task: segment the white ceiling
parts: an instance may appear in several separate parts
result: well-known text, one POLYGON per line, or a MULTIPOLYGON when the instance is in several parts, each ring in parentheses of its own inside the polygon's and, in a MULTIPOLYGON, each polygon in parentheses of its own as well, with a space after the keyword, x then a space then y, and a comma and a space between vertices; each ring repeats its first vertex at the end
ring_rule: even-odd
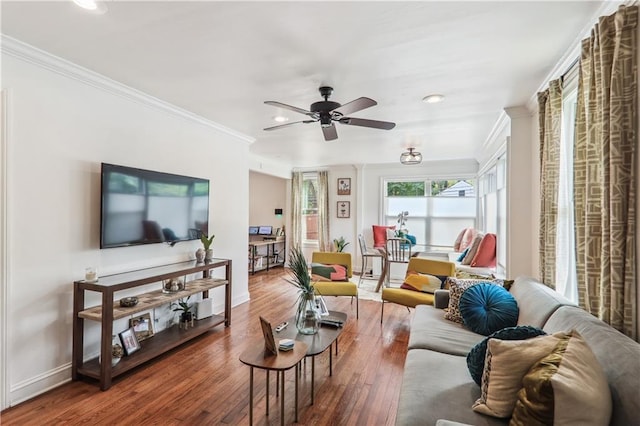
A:
POLYGON ((428 160, 475 158, 505 106, 525 105, 564 55, 594 22, 603 2, 574 1, 368 2, 226 2, 106 1, 108 11, 102 15, 88 13, 69 1, 15 2, 1 1, 3 33, 255 138, 250 152, 269 160, 300 167, 355 163, 394 163, 406 147, 416 147, 428 160), (332 99, 343 104, 364 95, 378 101, 377 106, 352 114, 356 117, 396 122, 396 128, 390 131, 338 125, 339 140, 325 143, 319 123, 303 124, 265 133, 262 129, 276 124, 271 117, 284 112, 294 122, 307 117, 263 104, 268 99, 304 108, 321 99, 317 89, 323 84, 335 87, 332 99), (443 103, 431 105, 420 101, 431 92, 447 95, 443 103))

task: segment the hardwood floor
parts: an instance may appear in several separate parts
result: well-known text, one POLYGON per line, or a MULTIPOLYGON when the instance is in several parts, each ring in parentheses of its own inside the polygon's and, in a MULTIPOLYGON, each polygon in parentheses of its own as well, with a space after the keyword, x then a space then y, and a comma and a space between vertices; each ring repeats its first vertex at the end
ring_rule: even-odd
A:
MULTIPOLYGON (((233 308, 231 328, 220 326, 205 335, 146 364, 117 379, 108 391, 102 393, 93 382, 71 382, 2 412, 0 422, 4 425, 75 424, 146 424, 179 425, 248 424, 249 392, 249 368, 238 361, 239 356, 250 339, 262 339, 259 318, 261 314, 274 325, 293 316, 296 292, 293 286, 284 281, 285 270, 279 268, 250 277, 249 286, 252 301, 233 308)), ((307 361, 300 380, 299 425, 394 425, 412 314, 403 306, 386 304, 384 325, 380 326, 380 303, 361 299, 359 321, 355 317, 355 301, 352 306, 348 297, 326 298, 329 309, 347 312, 349 319, 339 340, 339 354, 333 358, 333 376, 328 376, 328 351, 316 357, 315 404, 310 406, 311 361, 307 361)), ((269 404, 269 416, 265 417, 265 373, 255 369, 254 398, 254 425, 280 424, 280 397, 275 396, 275 374, 271 374, 269 404)), ((285 424, 292 424, 294 417, 294 369, 286 372, 285 407, 285 424)))

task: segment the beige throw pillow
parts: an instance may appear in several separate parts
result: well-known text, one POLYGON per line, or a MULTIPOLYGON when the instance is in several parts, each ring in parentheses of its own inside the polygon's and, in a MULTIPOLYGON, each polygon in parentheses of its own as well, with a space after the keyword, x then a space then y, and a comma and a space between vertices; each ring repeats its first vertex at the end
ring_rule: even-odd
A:
POLYGON ((485 363, 481 384, 481 396, 472 407, 474 411, 494 417, 507 418, 511 416, 518 398, 518 392, 522 387, 522 379, 534 363, 550 353, 556 345, 566 333, 557 333, 553 335, 535 337, 530 339, 512 341, 496 339, 488 339, 485 363))
POLYGON ((552 424, 556 426, 604 426, 609 425, 612 409, 611 395, 607 380, 602 368, 586 343, 575 330, 570 335, 561 339, 551 353, 534 364, 523 378, 523 387, 518 393, 518 398, 510 425, 552 424))

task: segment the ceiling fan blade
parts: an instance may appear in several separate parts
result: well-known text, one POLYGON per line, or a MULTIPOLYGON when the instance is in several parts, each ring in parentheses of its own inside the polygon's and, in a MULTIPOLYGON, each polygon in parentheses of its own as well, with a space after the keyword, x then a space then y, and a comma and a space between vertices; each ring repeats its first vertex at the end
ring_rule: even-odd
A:
POLYGON ((365 97, 361 97, 341 106, 332 111, 340 113, 343 115, 347 115, 377 105, 377 102, 369 98, 365 97))
POLYGON ((339 118, 339 122, 343 124, 374 128, 379 129, 390 130, 394 128, 396 124, 392 122, 389 122, 373 120, 364 119, 347 117, 339 118))
POLYGON ((268 131, 277 129, 289 126, 296 124, 303 123, 312 123, 318 121, 316 120, 303 120, 305 121, 300 121, 283 124, 265 128, 262 130, 268 131))
POLYGON ((310 116, 314 116, 314 113, 310 111, 300 108, 282 103, 275 101, 265 101, 264 103, 268 105, 274 106, 286 109, 306 115, 310 116))
POLYGON ((338 138, 337 131, 335 126, 332 122, 331 125, 326 127, 322 127, 323 134, 326 142, 327 141, 334 140, 338 138))

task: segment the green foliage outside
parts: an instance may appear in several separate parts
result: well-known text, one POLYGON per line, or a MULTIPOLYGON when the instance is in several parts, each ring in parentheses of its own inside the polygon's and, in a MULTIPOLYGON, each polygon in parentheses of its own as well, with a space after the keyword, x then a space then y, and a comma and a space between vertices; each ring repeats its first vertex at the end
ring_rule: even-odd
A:
POLYGON ((461 181, 459 180, 441 180, 437 181, 429 181, 431 182, 419 181, 391 182, 387 182, 387 196, 396 196, 409 197, 414 196, 418 197, 431 196, 437 196, 443 191, 461 181), (430 182, 430 193, 426 193, 426 187, 430 182))

